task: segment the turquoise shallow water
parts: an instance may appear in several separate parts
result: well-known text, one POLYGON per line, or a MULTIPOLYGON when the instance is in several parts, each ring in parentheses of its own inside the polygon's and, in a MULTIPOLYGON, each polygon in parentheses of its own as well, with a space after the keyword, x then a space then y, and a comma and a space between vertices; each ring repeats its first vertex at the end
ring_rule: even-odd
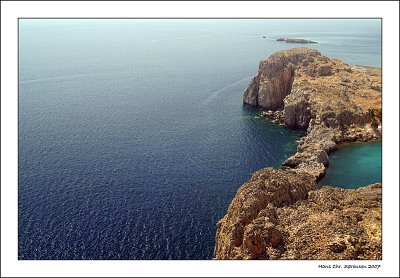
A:
POLYGON ((376 182, 381 182, 382 178, 382 141, 374 141, 376 142, 360 143, 354 143, 348 144, 340 148, 336 151, 330 154, 330 163, 325 176, 319 183, 319 185, 331 185, 346 188, 356 188, 376 182))

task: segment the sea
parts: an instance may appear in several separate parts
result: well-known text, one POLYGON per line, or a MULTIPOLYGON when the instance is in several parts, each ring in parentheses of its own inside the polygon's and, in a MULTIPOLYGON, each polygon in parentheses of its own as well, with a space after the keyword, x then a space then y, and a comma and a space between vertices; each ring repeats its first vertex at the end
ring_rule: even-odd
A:
MULTIPOLYGON (((242 105, 242 96, 251 78, 257 74, 259 61, 276 51, 301 46, 275 41, 280 37, 292 37, 313 40, 319 43, 305 46, 317 49, 324 55, 341 59, 352 65, 381 66, 381 21, 376 19, 133 19, 19 19, 19 115, 18 212, 18 258, 22 260, 90 260, 94 259, 111 260, 212 260, 217 222, 223 217, 239 186, 248 180, 254 172, 265 167, 279 167, 286 158, 295 153, 298 141, 305 132, 272 124, 259 116, 260 109, 242 105)), ((381 143, 350 145, 332 154, 331 165, 322 183, 355 188, 381 180, 381 143)))
POLYGON ((370 141, 372 142, 363 143, 357 142, 345 145, 341 147, 337 151, 333 152, 329 155, 329 166, 323 179, 319 183, 319 185, 328 185, 340 187, 348 189, 354 189, 377 182, 381 182, 382 178, 382 141, 370 141))

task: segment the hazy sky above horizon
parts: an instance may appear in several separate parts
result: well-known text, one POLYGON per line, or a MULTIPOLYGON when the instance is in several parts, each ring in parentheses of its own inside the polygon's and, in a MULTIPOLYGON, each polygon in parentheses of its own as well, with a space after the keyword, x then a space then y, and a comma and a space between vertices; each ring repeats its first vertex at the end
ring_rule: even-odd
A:
POLYGON ((346 33, 357 32, 378 32, 381 28, 381 19, 378 18, 374 19, 225 19, 221 18, 217 19, 160 19, 113 19, 109 18, 97 19, 90 18, 84 19, 28 19, 20 18, 19 23, 25 27, 42 25, 51 27, 70 26, 86 24, 88 25, 99 24, 111 24, 116 25, 129 22, 140 25, 144 24, 148 25, 153 23, 158 24, 162 22, 166 27, 170 27, 177 23, 185 23, 179 27, 184 29, 185 25, 190 29, 194 25, 208 26, 212 25, 219 28, 224 28, 231 29, 235 27, 234 31, 239 31, 236 28, 247 30, 253 26, 265 23, 269 27, 273 24, 282 27, 291 27, 293 32, 302 31, 308 31, 325 29, 326 32, 342 32, 346 33))

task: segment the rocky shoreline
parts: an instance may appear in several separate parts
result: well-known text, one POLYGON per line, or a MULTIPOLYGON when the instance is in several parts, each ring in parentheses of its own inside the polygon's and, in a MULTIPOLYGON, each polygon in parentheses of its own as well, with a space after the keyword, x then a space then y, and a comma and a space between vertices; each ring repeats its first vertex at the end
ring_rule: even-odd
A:
POLYGON ((275 123, 294 128, 307 130, 307 135, 300 140, 296 153, 285 161, 280 169, 265 168, 255 173, 250 181, 240 187, 224 218, 218 222, 214 258, 219 259, 379 259, 381 255, 381 184, 376 184, 355 190, 349 190, 327 187, 317 188, 317 181, 322 178, 329 163, 329 153, 337 149, 340 143, 381 139, 381 72, 378 68, 351 66, 339 60, 323 56, 318 51, 306 48, 296 48, 274 53, 267 59, 260 62, 258 75, 254 77, 242 97, 245 104, 264 108, 262 115, 275 123))

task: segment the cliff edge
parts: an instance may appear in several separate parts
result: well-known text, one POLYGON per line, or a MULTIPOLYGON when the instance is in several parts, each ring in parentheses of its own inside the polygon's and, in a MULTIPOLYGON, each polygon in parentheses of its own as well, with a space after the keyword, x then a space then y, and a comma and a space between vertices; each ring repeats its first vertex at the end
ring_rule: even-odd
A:
POLYGON ((254 77, 245 92, 243 98, 244 103, 265 109, 262 115, 270 118, 273 122, 284 124, 289 127, 307 130, 307 135, 300 140, 296 154, 287 159, 280 169, 266 168, 254 173, 250 181, 241 186, 229 207, 226 215, 217 223, 216 243, 214 253, 215 259, 381 259, 381 184, 374 184, 355 190, 328 187, 317 188, 317 181, 324 176, 329 160, 328 154, 337 148, 341 142, 364 141, 381 138, 381 69, 359 66, 351 66, 339 60, 326 57, 316 50, 305 48, 296 48, 274 53, 267 59, 260 62, 258 75, 254 77))
POLYGON ((313 174, 318 180, 325 175, 325 168, 329 163, 328 154, 337 148, 338 143, 356 141, 365 141, 381 138, 380 126, 381 122, 381 70, 377 68, 358 66, 351 66, 339 60, 324 56, 316 50, 305 48, 294 48, 288 50, 276 52, 267 59, 260 62, 258 74, 251 82, 244 94, 243 103, 264 108, 263 116, 269 117, 275 122, 281 123, 289 127, 307 130, 307 136, 301 139, 296 154, 287 160, 282 166, 313 174))
POLYGON ((235 197, 229 206, 227 214, 217 224, 217 234, 214 255, 216 259, 317 259, 329 260, 344 259, 381 259, 381 184, 375 184, 353 190, 325 186, 317 190, 315 178, 310 174, 287 171, 270 168, 265 168, 253 174, 251 180, 240 187, 235 197))

